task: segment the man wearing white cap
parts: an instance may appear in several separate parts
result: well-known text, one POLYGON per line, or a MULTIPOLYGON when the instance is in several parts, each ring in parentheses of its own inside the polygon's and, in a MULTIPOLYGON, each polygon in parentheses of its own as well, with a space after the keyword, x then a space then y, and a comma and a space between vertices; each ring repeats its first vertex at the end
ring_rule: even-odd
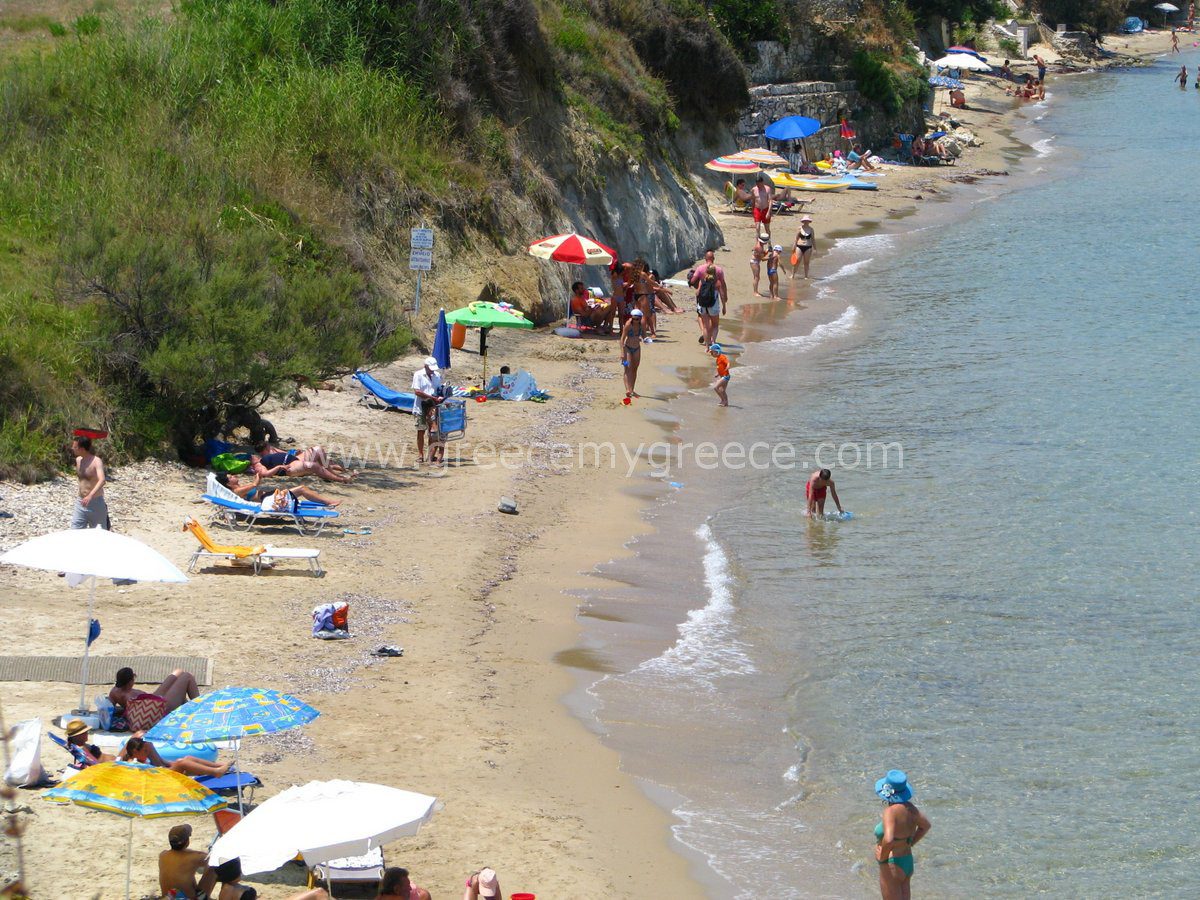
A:
MULTIPOLYGON (((412 410, 417 431, 417 447, 419 464, 426 462, 425 449, 425 434, 434 430, 438 406, 444 401, 440 394, 442 382, 437 361, 434 357, 429 357, 424 360, 423 368, 417 370, 413 377, 412 388, 414 398, 412 410)), ((434 461, 437 450, 432 444, 431 438, 430 461, 434 461)))

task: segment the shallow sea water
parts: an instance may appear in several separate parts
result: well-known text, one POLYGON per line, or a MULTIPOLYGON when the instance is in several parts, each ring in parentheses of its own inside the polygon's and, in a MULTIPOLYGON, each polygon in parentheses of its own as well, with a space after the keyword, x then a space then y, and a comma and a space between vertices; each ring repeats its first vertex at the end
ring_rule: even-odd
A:
POLYGON ((771 329, 729 329, 730 341, 750 334, 729 392, 735 407, 718 418, 704 396, 678 402, 685 438, 793 443, 805 464, 790 471, 681 470, 636 558, 604 569, 613 580, 587 597, 585 643, 613 670, 591 688, 586 705, 631 772, 664 789, 679 819, 675 837, 709 866, 713 897, 877 896, 871 832, 879 810, 870 786, 888 767, 906 768, 935 830, 918 848, 915 889, 921 896, 1181 896, 1197 892, 1200 852, 1185 830, 1200 778, 1200 632, 1196 486, 1200 423, 1200 241, 1200 91, 1168 86, 1178 58, 1149 69, 1087 76, 1052 84, 1053 103, 1028 112, 1039 119, 1021 177, 975 195, 967 215, 921 217, 919 231, 848 239, 821 263, 826 274, 808 308, 771 329), (808 522, 802 516, 805 483, 820 442, 852 521, 808 522))

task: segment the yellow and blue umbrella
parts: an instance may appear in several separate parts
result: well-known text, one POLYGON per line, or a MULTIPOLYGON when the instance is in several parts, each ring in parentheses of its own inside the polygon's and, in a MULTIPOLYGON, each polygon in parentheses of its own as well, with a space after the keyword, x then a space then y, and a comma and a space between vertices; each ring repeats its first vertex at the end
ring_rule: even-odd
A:
POLYGON ((129 819, 127 846, 126 899, 130 896, 133 819, 206 814, 225 807, 226 803, 222 798, 186 775, 166 768, 129 762, 105 762, 88 767, 45 793, 43 798, 52 802, 71 804, 123 816, 129 819))
POLYGON ((45 799, 61 803, 69 803, 133 818, 154 818, 168 816, 207 813, 225 806, 225 802, 216 794, 186 775, 166 768, 130 762, 108 762, 90 766, 43 794, 45 799))
MULTIPOLYGON (((235 762, 236 767, 241 738, 283 731, 306 724, 319 716, 318 711, 294 697, 275 690, 237 687, 228 687, 211 692, 181 705, 153 726, 145 736, 150 741, 173 741, 188 744, 215 741, 234 740, 235 762)), ((242 809, 241 781, 238 785, 238 807, 242 809)))

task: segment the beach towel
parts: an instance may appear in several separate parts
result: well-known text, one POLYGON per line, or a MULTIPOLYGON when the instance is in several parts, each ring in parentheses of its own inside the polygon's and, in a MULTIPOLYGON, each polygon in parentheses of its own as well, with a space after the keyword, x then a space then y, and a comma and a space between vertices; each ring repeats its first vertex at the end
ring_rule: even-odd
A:
POLYGON ((218 472, 234 474, 239 474, 249 469, 251 463, 248 454, 236 454, 229 452, 223 452, 212 457, 209 462, 211 468, 218 472))
POLYGON ((513 375, 501 375, 493 376, 488 385, 487 392, 489 396, 511 401, 523 401, 528 400, 541 393, 538 389, 534 377, 524 369, 513 375))

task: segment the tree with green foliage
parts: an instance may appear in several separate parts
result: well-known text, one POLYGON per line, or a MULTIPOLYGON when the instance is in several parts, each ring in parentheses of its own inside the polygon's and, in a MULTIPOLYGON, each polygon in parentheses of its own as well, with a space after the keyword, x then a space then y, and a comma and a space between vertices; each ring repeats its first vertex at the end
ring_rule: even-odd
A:
POLYGON ((1117 29, 1129 13, 1130 0, 1038 0, 1034 5, 1049 25, 1054 26, 1061 23, 1072 26, 1098 29, 1102 31, 1113 31, 1117 29))

